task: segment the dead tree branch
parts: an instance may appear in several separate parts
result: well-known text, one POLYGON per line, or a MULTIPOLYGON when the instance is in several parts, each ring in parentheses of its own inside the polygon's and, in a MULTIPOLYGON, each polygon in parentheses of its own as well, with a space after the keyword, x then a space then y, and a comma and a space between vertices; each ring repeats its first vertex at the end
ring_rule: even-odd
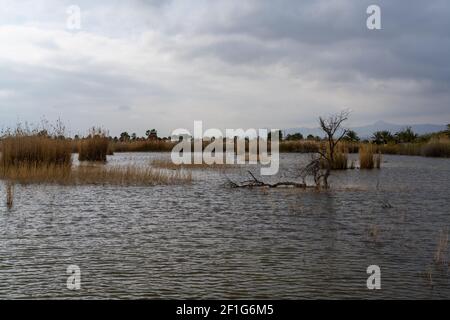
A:
POLYGON ((264 182, 256 178, 251 171, 247 171, 248 173, 252 178, 251 180, 244 181, 240 183, 232 182, 234 181, 229 180, 231 187, 236 188, 244 188, 265 187, 271 188, 284 187, 306 188, 308 187, 305 183, 291 182, 289 181, 273 183, 274 184, 264 182))

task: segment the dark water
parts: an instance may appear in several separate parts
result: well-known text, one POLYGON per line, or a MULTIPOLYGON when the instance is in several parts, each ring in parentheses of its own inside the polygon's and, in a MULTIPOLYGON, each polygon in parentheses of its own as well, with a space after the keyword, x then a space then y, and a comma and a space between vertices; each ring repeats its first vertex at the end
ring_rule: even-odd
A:
MULTIPOLYGON (((1 185, 0 229, 0 298, 271 298, 282 299, 315 298, 450 298, 450 278, 448 261, 436 265, 433 260, 441 232, 450 226, 450 160, 413 157, 384 156, 383 169, 370 171, 351 170, 333 174, 331 190, 319 192, 292 189, 262 190, 231 189, 226 185, 227 177, 240 181, 247 179, 243 168, 220 171, 195 172, 193 185, 183 186, 132 187, 127 188, 94 186, 86 187, 35 186, 16 187, 14 209, 7 211, 5 204, 5 187, 1 185), (73 263, 81 268, 81 288, 78 292, 66 289, 66 268, 73 263), (381 268, 381 290, 368 290, 366 286, 366 267, 376 264, 381 268), (388 202, 393 208, 386 208, 388 202)), ((278 179, 291 179, 307 155, 282 154, 282 167, 278 179)), ((110 163, 147 162, 151 158, 168 158, 168 154, 120 154, 110 158, 110 163)))

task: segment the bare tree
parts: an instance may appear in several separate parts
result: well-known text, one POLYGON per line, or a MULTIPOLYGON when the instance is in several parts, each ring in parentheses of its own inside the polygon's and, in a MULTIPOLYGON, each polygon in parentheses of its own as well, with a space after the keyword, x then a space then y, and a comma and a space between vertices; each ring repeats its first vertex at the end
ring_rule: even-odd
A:
MULTIPOLYGON (((321 178, 324 187, 328 189, 328 178, 330 174, 335 158, 334 160, 336 148, 340 142, 348 132, 349 130, 343 127, 342 125, 348 118, 350 113, 347 109, 339 113, 332 115, 327 118, 319 117, 319 122, 321 129, 325 132, 326 136, 325 139, 326 143, 321 145, 318 151, 321 159, 325 164, 325 172, 316 174, 316 179, 320 180, 321 178)), ((320 181, 316 181, 316 183, 320 183, 320 181)))
POLYGON ((301 170, 299 176, 302 180, 302 182, 296 182, 286 181, 274 183, 273 184, 264 182, 256 178, 250 170, 248 173, 252 179, 238 183, 228 180, 232 188, 245 188, 266 187, 273 188, 290 186, 288 187, 305 188, 319 188, 321 187, 328 188, 328 180, 334 161, 335 152, 338 145, 343 138, 347 134, 348 129, 343 128, 342 123, 348 119, 349 111, 343 111, 325 119, 321 117, 319 119, 320 127, 326 133, 325 143, 322 143, 318 151, 319 157, 313 156, 308 165, 301 170), (310 187, 306 182, 307 177, 313 177, 315 185, 310 187), (325 164, 325 168, 323 168, 323 164, 325 164))

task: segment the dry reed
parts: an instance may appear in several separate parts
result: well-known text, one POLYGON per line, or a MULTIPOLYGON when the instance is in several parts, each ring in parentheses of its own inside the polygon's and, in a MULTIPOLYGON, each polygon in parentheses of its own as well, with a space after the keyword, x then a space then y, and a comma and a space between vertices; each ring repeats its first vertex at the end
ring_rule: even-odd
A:
POLYGON ((8 182, 7 184, 6 182, 6 205, 8 209, 11 209, 13 206, 14 190, 14 186, 12 183, 8 182))
MULTIPOLYGON (((331 170, 344 170, 348 169, 348 154, 346 151, 339 149, 341 148, 336 148, 334 152, 334 154, 332 158, 330 156, 330 152, 328 148, 327 152, 327 156, 330 160, 331 164, 331 170)), ((328 160, 322 158, 321 163, 321 167, 325 169, 328 165, 328 160)))
POLYGON ((170 141, 158 140, 146 140, 144 141, 117 142, 112 142, 110 145, 110 149, 115 152, 171 152, 176 143, 170 141))
POLYGON ((434 262, 437 264, 443 264, 446 262, 448 245, 448 230, 446 230, 440 232, 439 238, 434 257, 434 262))
POLYGON ((79 155, 78 157, 79 161, 91 161, 106 162, 107 158, 109 142, 106 138, 95 137, 91 138, 85 139, 79 142, 79 155))
POLYGON ((302 140, 304 141, 281 141, 279 147, 280 152, 295 153, 314 153, 318 152, 321 143, 314 141, 302 140))
POLYGON ((111 151, 109 147, 109 141, 106 134, 100 129, 96 130, 94 127, 91 131, 88 137, 79 141, 79 161, 105 162, 106 162, 108 154, 111 154, 111 151))
POLYGON ((382 157, 380 152, 376 153, 375 154, 375 149, 370 145, 364 145, 359 148, 359 155, 360 169, 371 169, 375 168, 379 169, 381 166, 382 157))
POLYGON ((450 157, 450 139, 447 137, 441 137, 439 138, 431 139, 428 143, 422 146, 421 150, 421 154, 427 157, 450 157))
POLYGON ((4 167, 27 165, 35 166, 46 165, 70 166, 72 163, 71 144, 68 140, 61 138, 54 138, 46 136, 32 135, 17 135, 15 136, 8 136, 2 139, 2 153, 0 163, 4 167))
POLYGON ((229 164, 216 164, 218 163, 210 164, 205 164, 207 163, 203 162, 200 164, 191 163, 189 164, 176 164, 171 161, 172 160, 160 159, 156 159, 151 161, 151 165, 156 168, 175 170, 182 169, 223 169, 231 167, 231 165, 229 164))
POLYGON ((123 186, 130 185, 139 185, 146 186, 164 184, 177 184, 188 183, 192 181, 192 177, 191 173, 183 171, 169 172, 164 170, 160 170, 146 166, 128 165, 130 166, 111 166, 83 165, 72 168, 52 165, 46 166, 33 166, 23 165, 18 167, 0 168, 0 178, 22 184, 48 184, 71 185, 119 185, 123 186))

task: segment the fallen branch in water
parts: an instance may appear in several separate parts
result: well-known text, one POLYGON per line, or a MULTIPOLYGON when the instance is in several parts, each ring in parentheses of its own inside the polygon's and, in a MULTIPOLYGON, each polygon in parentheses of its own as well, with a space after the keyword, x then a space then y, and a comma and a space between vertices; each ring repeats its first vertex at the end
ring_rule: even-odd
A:
MULTIPOLYGON (((236 183, 232 181, 229 178, 229 182, 232 188, 243 188, 264 187, 272 188, 281 187, 289 187, 302 188, 306 188, 308 187, 305 183, 289 182, 290 181, 282 182, 278 182, 273 184, 264 182, 256 178, 251 171, 247 171, 252 178, 251 180, 244 181, 240 183, 236 183)), ((309 186, 309 187, 313 187, 314 186, 309 186)))

